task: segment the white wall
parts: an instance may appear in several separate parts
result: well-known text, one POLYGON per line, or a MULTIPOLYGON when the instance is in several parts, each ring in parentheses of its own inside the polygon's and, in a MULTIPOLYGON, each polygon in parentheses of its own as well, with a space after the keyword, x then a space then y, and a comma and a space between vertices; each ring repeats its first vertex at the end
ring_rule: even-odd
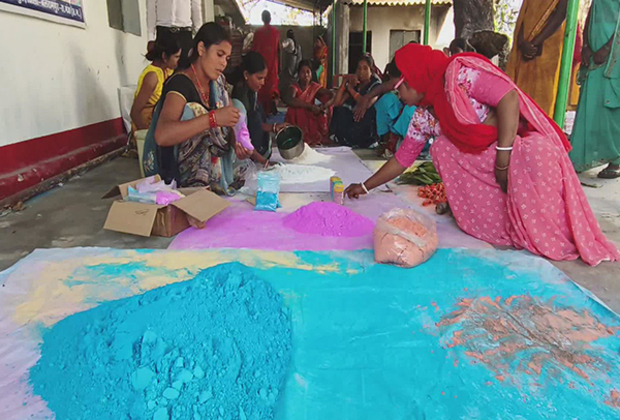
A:
POLYGON ((454 12, 453 7, 450 7, 446 14, 443 16, 438 16, 439 21, 436 28, 436 37, 434 42, 433 47, 437 49, 442 49, 449 46, 452 41, 455 37, 454 12))
POLYGON ((109 28, 106 0, 84 0, 84 11, 87 28, 83 29, 10 13, 0 12, 0 24, 3 34, 0 38, 0 49, 3 57, 0 63, 0 146, 11 144, 115 118, 120 116, 117 90, 119 86, 136 83, 139 74, 147 62, 142 55, 146 53, 146 0, 141 0, 142 38, 109 28))
MULTIPOLYGON (((368 11, 368 30, 372 32, 372 53, 378 67, 382 70, 391 59, 390 54, 390 30, 421 30, 423 40, 424 22, 424 6, 369 6, 368 11)), ((439 7, 435 6, 433 10, 430 35, 430 44, 436 48, 443 47, 445 37, 453 36, 447 41, 448 45, 454 36, 454 28, 451 9, 445 6, 439 7)), ((363 30, 363 8, 359 6, 351 6, 350 17, 350 31, 358 32, 363 30)))

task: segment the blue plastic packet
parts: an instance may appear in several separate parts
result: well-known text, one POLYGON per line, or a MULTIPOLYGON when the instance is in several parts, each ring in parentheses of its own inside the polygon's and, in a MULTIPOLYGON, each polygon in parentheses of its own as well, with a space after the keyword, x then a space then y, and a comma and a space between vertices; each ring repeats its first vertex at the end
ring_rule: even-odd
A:
POLYGON ((140 192, 136 189, 130 186, 128 188, 128 194, 126 198, 126 201, 138 202, 148 204, 156 204, 157 198, 157 192, 140 192))
POLYGON ((259 172, 257 176, 257 189, 255 210, 260 211, 267 211, 274 212, 281 207, 279 200, 280 185, 281 179, 278 173, 271 171, 267 171, 263 172, 259 172))

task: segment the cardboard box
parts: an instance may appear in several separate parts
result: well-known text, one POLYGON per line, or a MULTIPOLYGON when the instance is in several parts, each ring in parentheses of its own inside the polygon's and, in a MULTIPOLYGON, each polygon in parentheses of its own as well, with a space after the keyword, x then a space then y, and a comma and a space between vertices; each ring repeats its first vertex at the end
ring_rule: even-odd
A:
MULTIPOLYGON (((118 200, 113 203, 106 219, 104 229, 147 237, 152 236, 171 237, 190 227, 187 217, 188 214, 201 222, 205 222, 221 212, 229 206, 229 202, 205 188, 186 188, 178 190, 187 196, 169 205, 148 204, 118 200)), ((144 179, 140 179, 116 186, 102 198, 109 198, 121 196, 123 200, 128 196, 128 186, 134 187, 144 179)), ((160 177, 156 175, 155 180, 160 181, 160 177)))

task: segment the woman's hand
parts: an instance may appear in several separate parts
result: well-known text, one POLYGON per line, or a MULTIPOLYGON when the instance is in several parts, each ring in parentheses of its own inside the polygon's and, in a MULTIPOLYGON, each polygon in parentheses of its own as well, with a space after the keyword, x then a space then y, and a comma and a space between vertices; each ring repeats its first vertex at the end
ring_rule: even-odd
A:
POLYGON ((539 48, 531 42, 527 41, 523 41, 519 46, 519 47, 522 52, 523 58, 527 61, 534 59, 537 55, 539 50, 539 48))
POLYGON ((507 194, 508 180, 508 173, 510 162, 511 153, 508 151, 498 151, 496 156, 495 169, 495 178, 502 191, 507 194))
POLYGON ((507 193, 508 181, 508 170, 500 170, 496 168, 495 169, 495 177, 496 181, 504 193, 507 193))
POLYGON ((360 82, 358 76, 355 74, 349 76, 349 87, 353 88, 360 84, 360 82))
POLYGON ((595 53, 594 53, 593 57, 593 61, 596 65, 600 65, 604 64, 608 60, 610 53, 610 49, 606 46, 604 46, 595 53))
POLYGON ((215 113, 215 117, 217 125, 221 127, 234 127, 240 119, 240 111, 232 105, 216 110, 215 113))
POLYGON ((361 185, 362 184, 353 184, 346 188, 344 192, 346 196, 350 199, 358 199, 361 195, 366 195, 366 191, 364 189, 361 185))
POLYGON ((265 169, 272 165, 271 164, 269 160, 260 155, 255 149, 252 153, 251 159, 256 163, 261 166, 265 169))
POLYGON ((249 150, 244 147, 239 142, 235 142, 234 147, 236 155, 239 160, 244 160, 249 158, 255 152, 250 150, 249 150))
POLYGON ((315 105, 311 105, 310 110, 314 115, 320 115, 323 111, 320 106, 315 105))
POLYGON ((291 124, 287 123, 284 123, 280 124, 276 124, 275 127, 275 133, 277 133, 284 129, 285 129, 291 126, 291 124))
POLYGON ((354 120, 357 122, 361 121, 364 117, 368 109, 370 108, 371 100, 367 95, 362 95, 359 99, 355 108, 354 113, 354 120))
POLYGON ((582 49, 581 56, 581 65, 585 67, 589 67, 590 64, 593 56, 593 52, 589 46, 588 45, 584 45, 582 49))

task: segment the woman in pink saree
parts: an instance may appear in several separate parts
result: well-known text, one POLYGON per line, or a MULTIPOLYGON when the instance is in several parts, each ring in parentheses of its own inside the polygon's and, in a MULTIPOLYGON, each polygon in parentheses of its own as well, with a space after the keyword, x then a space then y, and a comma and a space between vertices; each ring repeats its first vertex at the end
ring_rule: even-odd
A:
POLYGON ((553 260, 573 260, 580 258, 592 267, 604 261, 620 261, 620 252, 602 233, 568 157, 569 143, 562 132, 552 120, 500 70, 483 57, 476 54, 459 54, 449 59, 443 53, 421 45, 409 44, 396 53, 396 65, 403 75, 399 89, 402 99, 409 105, 420 105, 411 122, 405 141, 395 156, 364 183, 351 185, 346 192, 350 198, 356 198, 393 179, 412 165, 428 140, 435 137, 431 150, 433 161, 445 185, 448 202, 459 227, 470 235, 494 245, 526 250, 553 260))

